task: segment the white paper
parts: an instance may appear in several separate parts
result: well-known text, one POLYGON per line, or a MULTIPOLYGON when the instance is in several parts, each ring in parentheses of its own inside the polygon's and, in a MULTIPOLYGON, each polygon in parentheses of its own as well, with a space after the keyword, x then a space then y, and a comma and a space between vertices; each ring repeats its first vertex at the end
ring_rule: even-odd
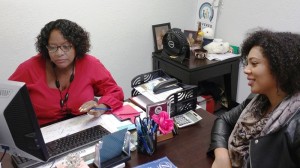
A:
POLYGON ((146 109, 147 104, 152 104, 153 102, 148 99, 148 98, 143 95, 139 94, 141 95, 138 95, 134 97, 131 98, 132 100, 133 101, 145 109, 146 109))
POLYGON ((159 83, 167 80, 160 77, 155 79, 154 79, 148 82, 143 84, 136 87, 135 88, 136 90, 147 98, 154 103, 155 103, 166 100, 168 96, 177 92, 183 89, 179 87, 179 88, 174 89, 170 90, 157 94, 156 95, 153 91, 153 88, 159 83))
MULTIPOLYGON (((66 120, 41 128, 41 130, 45 143, 47 143, 66 136, 97 125, 101 125, 102 126, 106 129, 111 132, 114 132, 118 130, 117 128, 126 125, 133 124, 128 120, 122 122, 117 119, 114 115, 110 114, 104 114, 97 118, 92 115, 85 114, 87 115, 83 115, 79 116, 66 120)), ((142 109, 138 107, 131 103, 126 102, 125 101, 123 105, 129 104, 130 105, 138 111, 140 112, 144 111, 142 109)))
POLYGON ((208 54, 207 59, 212 60, 216 60, 220 61, 235 57, 239 56, 239 55, 231 53, 227 53, 223 54, 208 54))
POLYGON ((41 128, 41 130, 45 143, 51 142, 52 141, 66 136, 77 132, 81 130, 86 129, 92 127, 96 125, 101 125, 101 118, 103 117, 96 118, 91 115, 82 115, 70 119, 53 124, 45 127, 41 128))

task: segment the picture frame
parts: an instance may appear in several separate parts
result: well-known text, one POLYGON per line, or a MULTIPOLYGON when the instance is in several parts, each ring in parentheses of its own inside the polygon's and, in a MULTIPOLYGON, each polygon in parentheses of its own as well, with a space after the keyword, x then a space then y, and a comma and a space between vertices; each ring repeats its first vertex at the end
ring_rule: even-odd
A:
POLYGON ((161 52, 163 48, 162 39, 166 32, 170 29, 171 29, 171 25, 168 21, 168 23, 164 23, 155 25, 152 25, 153 36, 154 40, 154 48, 155 52, 161 52))
POLYGON ((197 36, 197 31, 189 30, 184 30, 184 33, 186 37, 188 42, 189 42, 190 47, 192 47, 194 44, 195 40, 197 36))
POLYGON ((160 101, 155 103, 149 104, 147 104, 146 109, 146 113, 147 117, 153 118, 151 117, 155 114, 157 115, 162 111, 166 111, 169 115, 170 117, 170 113, 171 103, 169 100, 162 100, 164 101, 160 101))

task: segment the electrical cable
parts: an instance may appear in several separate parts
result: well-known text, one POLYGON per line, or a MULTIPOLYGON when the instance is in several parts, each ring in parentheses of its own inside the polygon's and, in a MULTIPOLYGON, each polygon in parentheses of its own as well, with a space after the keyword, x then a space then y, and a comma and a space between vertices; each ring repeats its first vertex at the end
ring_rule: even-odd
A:
POLYGON ((4 148, 4 152, 0 160, 0 164, 1 163, 6 153, 7 150, 8 152, 9 148, 8 146, 0 145, 2 148, 3 150, 4 148))
POLYGON ((1 163, 6 153, 7 149, 4 149, 4 152, 0 160, 1 163))

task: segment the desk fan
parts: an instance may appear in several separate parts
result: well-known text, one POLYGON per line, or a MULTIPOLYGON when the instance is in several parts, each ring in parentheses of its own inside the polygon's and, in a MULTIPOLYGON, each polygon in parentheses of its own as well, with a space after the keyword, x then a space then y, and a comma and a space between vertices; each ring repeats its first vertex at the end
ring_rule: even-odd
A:
POLYGON ((162 41, 163 47, 162 55, 166 55, 171 58, 182 63, 185 58, 189 59, 190 51, 189 44, 183 32, 178 28, 172 28, 174 29, 169 29, 163 37, 162 41))

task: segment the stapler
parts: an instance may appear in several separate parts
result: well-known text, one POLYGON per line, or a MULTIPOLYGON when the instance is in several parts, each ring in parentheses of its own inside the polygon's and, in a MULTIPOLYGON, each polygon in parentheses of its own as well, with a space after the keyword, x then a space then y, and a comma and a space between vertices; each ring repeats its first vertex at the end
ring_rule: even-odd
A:
POLYGON ((170 90, 175 89, 180 87, 176 84, 178 83, 177 79, 173 78, 171 78, 167 80, 158 84, 153 88, 153 92, 156 94, 157 94, 170 90))

